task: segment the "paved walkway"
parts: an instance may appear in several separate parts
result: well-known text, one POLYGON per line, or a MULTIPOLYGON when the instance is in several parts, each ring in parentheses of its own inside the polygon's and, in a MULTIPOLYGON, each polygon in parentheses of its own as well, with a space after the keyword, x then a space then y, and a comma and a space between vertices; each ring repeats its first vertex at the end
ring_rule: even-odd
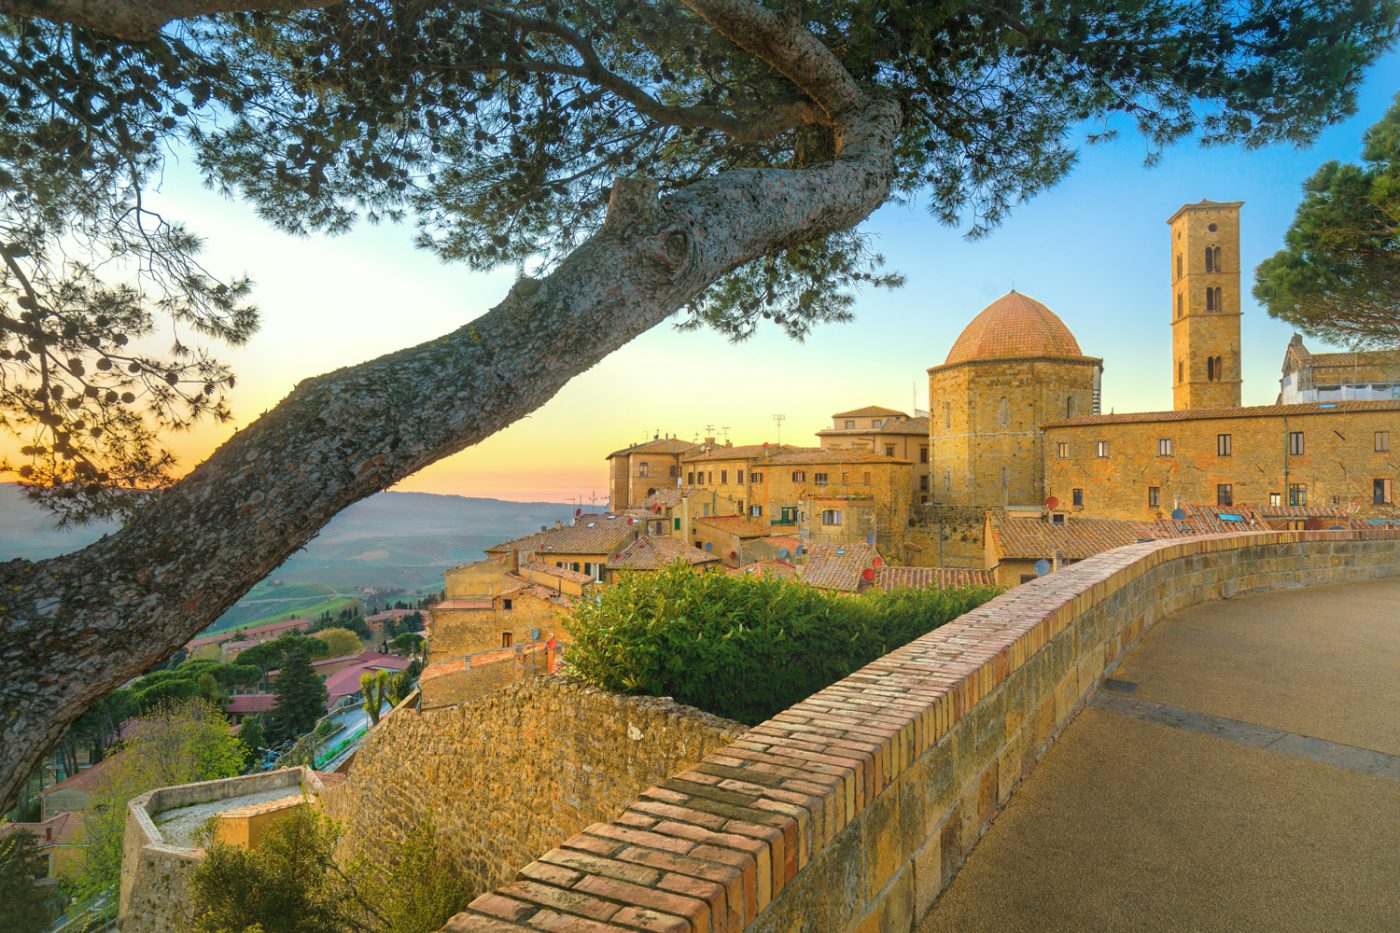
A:
POLYGON ((1157 623, 1043 758, 982 840, 917 931, 1294 931, 1400 931, 1400 579, 1274 593, 1206 604, 1157 623))

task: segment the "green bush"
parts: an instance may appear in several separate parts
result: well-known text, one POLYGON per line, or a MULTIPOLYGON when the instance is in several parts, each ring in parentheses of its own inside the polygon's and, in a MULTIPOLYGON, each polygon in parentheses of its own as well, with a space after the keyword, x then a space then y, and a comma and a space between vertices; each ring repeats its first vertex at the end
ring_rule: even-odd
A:
POLYGON ((568 622, 572 641, 567 658, 571 670, 583 680, 613 692, 665 696, 747 724, 759 723, 886 653, 976 607, 999 592, 996 588, 909 589, 854 595, 836 595, 767 575, 696 574, 681 564, 655 573, 625 575, 618 584, 579 605, 568 622))

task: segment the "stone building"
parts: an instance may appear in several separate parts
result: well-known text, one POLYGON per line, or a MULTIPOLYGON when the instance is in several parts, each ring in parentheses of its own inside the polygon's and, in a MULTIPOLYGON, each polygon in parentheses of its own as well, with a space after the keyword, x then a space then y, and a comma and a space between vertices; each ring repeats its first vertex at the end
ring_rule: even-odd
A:
POLYGON ((1400 400, 1336 402, 1100 415, 1067 420, 1045 427, 1047 492, 1065 512, 1096 517, 1147 520, 1163 519, 1181 504, 1291 508, 1299 518, 1327 519, 1340 513, 1359 517, 1395 515, 1394 484, 1400 473, 1400 400))
POLYGON ((927 415, 910 416, 903 412, 876 406, 868 406, 855 410, 837 413, 832 416, 832 427, 817 432, 821 448, 853 448, 866 450, 911 463, 909 498, 911 505, 916 506, 930 501, 929 419, 927 415))
POLYGON ((929 435, 932 500, 935 504, 984 508, 1040 504, 1043 500, 1043 425, 1057 420, 1097 412, 1103 360, 1085 355, 1064 322, 1042 303, 1013 290, 992 303, 972 320, 957 338, 944 363, 929 369, 929 435))
POLYGON ((1400 350, 1326 353, 1313 354, 1305 346, 1301 335, 1294 334, 1285 352, 1280 383, 1279 404, 1339 401, 1400 399, 1400 350))
POLYGON ((608 454, 610 509, 617 512, 638 506, 644 499, 661 489, 677 487, 680 474, 680 456, 698 445, 672 437, 658 437, 608 454))
POLYGON ((490 558, 449 570, 446 574, 445 600, 434 606, 428 633, 427 662, 431 664, 496 648, 540 640, 564 632, 563 617, 572 609, 574 602, 594 581, 590 575, 528 560, 510 569, 497 559, 490 558))
POLYGON ((1171 229, 1173 309, 1172 322, 1174 410, 1235 408, 1241 404, 1241 322, 1239 209, 1244 202, 1216 202, 1204 200, 1181 207, 1168 220, 1171 229))

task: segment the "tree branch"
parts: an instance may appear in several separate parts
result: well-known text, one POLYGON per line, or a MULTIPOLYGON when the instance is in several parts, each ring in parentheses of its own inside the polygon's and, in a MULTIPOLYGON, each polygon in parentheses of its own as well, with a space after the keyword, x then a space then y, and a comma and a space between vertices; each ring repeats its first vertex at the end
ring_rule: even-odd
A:
POLYGON ((291 11, 324 7, 340 0, 0 0, 0 14, 17 17, 38 18, 82 27, 120 39, 143 41, 154 38, 166 24, 174 20, 232 12, 291 11))
POLYGON ((9 806, 22 782, 66 726, 101 696, 165 657, 208 625, 344 508, 504 428, 541 406, 572 378, 699 296, 716 280, 748 261, 851 227, 886 200, 894 180, 893 153, 901 116, 894 102, 858 97, 844 106, 837 130, 844 147, 831 163, 807 169, 737 169, 703 179, 658 201, 652 181, 619 180, 603 227, 542 280, 522 279, 499 305, 473 323, 437 340, 304 381, 279 405, 230 439, 204 463, 132 516, 122 530, 70 555, 43 561, 0 564, 0 806, 9 806))

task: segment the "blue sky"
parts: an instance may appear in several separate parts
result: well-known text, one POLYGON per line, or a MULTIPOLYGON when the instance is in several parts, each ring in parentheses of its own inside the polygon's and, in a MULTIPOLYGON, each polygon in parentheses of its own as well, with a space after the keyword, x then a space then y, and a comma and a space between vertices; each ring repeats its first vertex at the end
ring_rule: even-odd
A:
MULTIPOLYGON (((863 293, 854 323, 823 327, 799 345, 771 326, 738 346, 713 333, 680 333, 664 323, 578 378, 535 414, 471 450, 439 462, 398 488, 522 499, 560 499, 604 493, 606 453, 658 430, 689 438, 726 426, 736 443, 775 438, 772 414, 784 413, 783 441, 808 443, 833 411, 873 403, 901 408, 926 407, 926 368, 941 362, 961 328, 986 304, 1012 287, 1043 301, 1066 321, 1086 353, 1105 358, 1104 407, 1122 411, 1170 408, 1169 247, 1166 219, 1181 204, 1199 199, 1242 200, 1244 403, 1273 402, 1282 355, 1291 332, 1252 302, 1250 270, 1280 246, 1305 178, 1327 159, 1356 160, 1363 131, 1383 114, 1400 85, 1400 54, 1388 55, 1370 70, 1354 117, 1330 129, 1309 149, 1278 146, 1256 151, 1178 144, 1153 168, 1143 167, 1144 145, 1129 131, 1111 143, 1084 147, 1073 174, 1053 190, 1018 208, 994 234, 973 242, 934 221, 921 205, 885 207, 866 223, 892 268, 905 272, 909 283, 900 291, 863 293)), ((247 209, 201 189, 189 167, 174 166, 167 175, 161 200, 208 238, 209 267, 252 274, 266 323, 248 347, 227 354, 243 378, 234 402, 240 425, 277 401, 300 379, 438 336, 489 309, 505 295, 511 272, 477 275, 413 249, 408 229, 362 226, 344 237, 296 239, 272 232, 247 209)), ((232 428, 203 429, 175 444, 188 466, 205 456, 232 428)))

